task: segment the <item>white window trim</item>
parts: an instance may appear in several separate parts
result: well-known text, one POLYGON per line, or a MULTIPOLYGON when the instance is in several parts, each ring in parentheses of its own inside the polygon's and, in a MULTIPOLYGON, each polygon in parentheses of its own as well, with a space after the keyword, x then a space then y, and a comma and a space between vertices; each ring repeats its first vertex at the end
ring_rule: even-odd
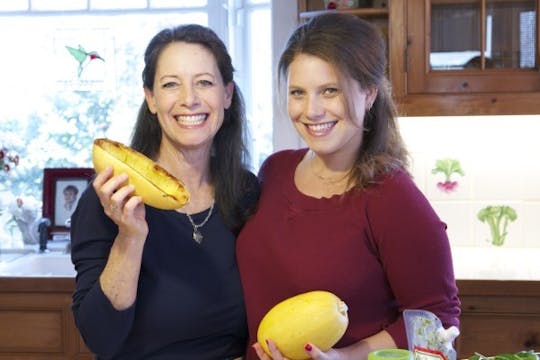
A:
MULTIPOLYGON (((280 55, 291 33, 298 25, 297 2, 290 0, 272 0, 272 32, 273 36, 272 43, 272 63, 273 79, 277 79, 277 67, 280 55)), ((286 113, 285 109, 281 109, 278 100, 278 95, 276 85, 274 80, 273 89, 273 94, 275 94, 273 102, 274 113, 273 124, 273 142, 274 152, 283 149, 304 147, 303 142, 297 133, 286 113)))

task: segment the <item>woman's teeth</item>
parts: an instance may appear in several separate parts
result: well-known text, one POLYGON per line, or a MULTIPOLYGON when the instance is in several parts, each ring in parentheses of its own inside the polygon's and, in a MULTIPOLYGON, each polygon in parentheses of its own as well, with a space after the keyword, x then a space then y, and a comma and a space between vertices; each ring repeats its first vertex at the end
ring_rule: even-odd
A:
POLYGON ((207 115, 205 114, 199 114, 195 115, 179 115, 175 117, 178 122, 184 125, 193 126, 201 124, 206 120, 207 115))
POLYGON ((323 134, 327 132, 334 127, 337 122, 325 122, 327 123, 307 124, 306 125, 310 131, 310 132, 318 134, 323 134))

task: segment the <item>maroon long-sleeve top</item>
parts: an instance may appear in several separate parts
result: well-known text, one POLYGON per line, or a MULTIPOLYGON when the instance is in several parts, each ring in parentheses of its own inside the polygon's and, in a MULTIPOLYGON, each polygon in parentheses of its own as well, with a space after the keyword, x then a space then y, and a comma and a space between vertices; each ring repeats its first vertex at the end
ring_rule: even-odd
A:
MULTIPOLYGON (((407 348, 407 339, 402 314, 403 309, 423 309, 431 311, 440 318, 444 326, 459 325, 460 305, 455 282, 449 241, 446 234, 446 225, 440 220, 427 200, 404 170, 386 176, 377 184, 361 192, 351 190, 342 195, 319 199, 300 194, 294 183, 294 171, 307 149, 283 151, 272 156, 262 165, 259 175, 262 182, 262 192, 257 212, 244 228, 237 241, 237 256, 244 291, 250 339, 249 346, 256 341, 258 324, 269 309, 281 300, 303 292, 320 289, 333 292, 348 305, 349 327, 336 347, 349 345, 385 329, 400 348, 407 348)), ((248 359, 257 359, 254 351, 248 349, 248 359)))

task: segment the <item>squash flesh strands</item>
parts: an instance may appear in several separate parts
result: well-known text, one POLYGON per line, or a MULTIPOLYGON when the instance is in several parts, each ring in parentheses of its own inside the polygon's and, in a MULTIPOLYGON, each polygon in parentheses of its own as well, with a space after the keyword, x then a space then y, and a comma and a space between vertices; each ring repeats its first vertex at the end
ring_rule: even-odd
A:
POLYGON ((149 158, 144 155, 125 145, 115 141, 101 138, 102 139, 95 139, 92 150, 93 162, 95 170, 99 172, 103 170, 108 166, 112 166, 114 170, 114 174, 126 173, 128 176, 128 183, 134 185, 135 189, 135 195, 142 197, 144 203, 158 209, 171 210, 180 208, 189 202, 190 195, 184 184, 159 165, 149 158))

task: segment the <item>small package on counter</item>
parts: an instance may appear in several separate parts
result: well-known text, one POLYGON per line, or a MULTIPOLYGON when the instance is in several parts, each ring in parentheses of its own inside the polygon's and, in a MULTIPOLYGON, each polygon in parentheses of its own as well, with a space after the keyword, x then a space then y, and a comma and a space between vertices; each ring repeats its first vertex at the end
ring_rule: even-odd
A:
POLYGON ((454 340, 459 334, 459 329, 454 326, 445 329, 440 320, 435 314, 425 310, 404 310, 403 314, 404 318, 409 349, 413 354, 414 360, 456 360, 457 355, 453 345, 454 340))

